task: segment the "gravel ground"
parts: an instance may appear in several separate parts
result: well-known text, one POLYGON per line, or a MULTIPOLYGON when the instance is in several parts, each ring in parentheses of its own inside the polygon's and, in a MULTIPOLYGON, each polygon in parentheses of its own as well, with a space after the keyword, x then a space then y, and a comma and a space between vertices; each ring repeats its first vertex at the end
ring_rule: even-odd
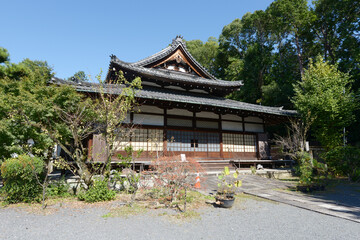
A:
MULTIPOLYGON (((339 183, 334 186, 329 186, 328 190, 323 192, 319 191, 312 195, 313 197, 342 204, 350 206, 359 207, 360 207, 360 184, 358 183, 349 183, 344 181, 339 183)), ((359 212, 359 216, 360 218, 360 214, 359 212)))
POLYGON ((257 200, 250 198, 237 202, 233 209, 221 209, 210 206, 199 210, 202 217, 184 221, 175 220, 166 215, 162 216, 161 210, 152 210, 143 214, 126 218, 122 217, 101 217, 110 211, 103 207, 94 207, 85 209, 69 208, 62 207, 54 213, 48 215, 30 214, 21 209, 6 208, 0 209, 0 239, 168 239, 278 239, 360 239, 360 224, 346 220, 325 215, 274 202, 257 200))

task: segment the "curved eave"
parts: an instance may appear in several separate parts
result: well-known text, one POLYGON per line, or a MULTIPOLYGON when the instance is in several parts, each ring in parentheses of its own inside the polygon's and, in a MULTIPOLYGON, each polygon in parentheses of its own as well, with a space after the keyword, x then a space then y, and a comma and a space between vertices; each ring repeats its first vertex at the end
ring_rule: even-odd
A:
POLYGON ((168 82, 172 82, 174 81, 189 84, 194 84, 205 85, 210 87, 227 88, 231 88, 234 90, 239 89, 243 85, 241 81, 229 81, 214 79, 207 79, 182 73, 169 70, 161 69, 148 68, 137 66, 132 65, 134 64, 127 63, 120 60, 114 56, 112 56, 111 63, 114 64, 124 70, 132 71, 142 76, 149 78, 153 78, 164 81, 168 82))
MULTIPOLYGON (((173 90, 153 88, 147 88, 149 89, 138 90, 135 95, 139 98, 144 99, 168 102, 172 102, 202 106, 208 106, 227 109, 243 111, 287 117, 297 117, 298 113, 293 110, 286 110, 281 108, 275 107, 264 106, 237 101, 219 97, 193 93, 187 93, 173 90)), ((112 84, 103 84, 100 90, 100 85, 93 83, 76 83, 56 78, 52 78, 49 83, 60 85, 69 85, 75 87, 78 92, 91 93, 98 93, 102 91, 109 94, 121 94, 124 85, 112 84)))

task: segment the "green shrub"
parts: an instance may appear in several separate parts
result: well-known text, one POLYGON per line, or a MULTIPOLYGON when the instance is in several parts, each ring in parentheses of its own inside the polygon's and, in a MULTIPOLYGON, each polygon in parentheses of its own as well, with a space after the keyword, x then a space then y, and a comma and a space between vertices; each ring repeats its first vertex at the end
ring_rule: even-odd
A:
POLYGON ((95 180, 93 185, 91 185, 87 191, 83 192, 82 192, 78 195, 78 199, 82 201, 88 202, 92 202, 109 201, 115 199, 115 195, 116 195, 115 191, 108 189, 107 185, 107 181, 106 179, 104 180, 95 180))
POLYGON ((344 147, 338 147, 326 153, 326 160, 329 166, 335 174, 346 176, 352 181, 360 181, 360 148, 349 146, 344 147))
POLYGON ((65 182, 64 178, 63 178, 58 181, 54 182, 50 184, 49 185, 46 190, 47 192, 47 196, 56 197, 65 197, 70 196, 69 190, 70 186, 65 182))
POLYGON ((309 154, 304 152, 300 157, 299 171, 300 175, 299 177, 299 181, 301 185, 310 185, 313 181, 313 169, 311 161, 311 158, 309 154))
POLYGON ((2 164, 1 168, 1 172, 4 184, 3 189, 4 194, 5 192, 5 200, 9 203, 25 202, 29 202, 40 201, 41 199, 42 188, 38 182, 37 182, 35 174, 38 176, 40 181, 42 180, 44 171, 44 162, 40 158, 36 157, 31 157, 27 155, 20 155, 16 158, 12 158, 8 159, 2 164))

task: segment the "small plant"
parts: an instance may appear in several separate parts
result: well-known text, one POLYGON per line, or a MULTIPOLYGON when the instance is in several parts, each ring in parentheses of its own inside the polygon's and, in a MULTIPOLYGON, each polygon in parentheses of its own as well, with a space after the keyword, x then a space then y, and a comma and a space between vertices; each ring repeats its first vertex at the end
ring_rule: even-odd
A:
POLYGON ((302 185, 311 185, 313 181, 313 169, 310 155, 304 152, 300 159, 299 173, 300 173, 299 179, 299 183, 302 185))
POLYGON ((136 193, 138 192, 139 188, 139 184, 141 177, 141 173, 137 173, 135 170, 135 158, 139 158, 143 151, 143 149, 140 149, 136 151, 135 152, 133 148, 130 144, 130 146, 125 147, 125 155, 118 154, 118 158, 122 161, 120 165, 125 168, 121 173, 115 171, 113 177, 113 181, 115 184, 120 182, 121 188, 127 192, 132 194, 130 203, 130 207, 131 206, 135 200, 136 193), (125 179, 123 176, 121 175, 125 175, 125 179), (131 168, 132 165, 132 170, 131 168))
POLYGON ((111 218, 115 217, 128 218, 131 216, 133 216, 145 213, 149 210, 144 206, 140 204, 136 204, 136 203, 131 206, 125 205, 119 208, 111 209, 112 210, 108 213, 102 216, 104 218, 111 218))
POLYGON ((107 179, 103 179, 105 180, 95 180, 93 185, 91 185, 87 191, 79 193, 78 198, 79 200, 92 203, 95 202, 105 201, 109 201, 115 199, 116 194, 115 191, 108 189, 107 183, 108 183, 107 179))
POLYGON ((70 188, 69 184, 67 184, 64 178, 60 179, 60 180, 53 183, 49 184, 46 190, 47 192, 47 196, 54 197, 66 197, 70 196, 69 190, 70 188))
POLYGON ((20 155, 16 158, 12 158, 8 159, 2 164, 1 169, 1 174, 4 182, 3 191, 5 194, 5 199, 8 203, 27 202, 37 202, 41 201, 42 187, 38 183, 37 176, 43 179, 44 167, 44 163, 41 158, 35 157, 31 157, 27 155, 20 155))
POLYGON ((216 200, 215 204, 219 206, 220 207, 226 208, 230 208, 233 206, 235 198, 235 192, 237 188, 241 187, 243 181, 239 180, 238 181, 239 173, 237 170, 232 174, 230 174, 229 168, 225 167, 223 172, 218 177, 218 190, 217 194, 215 198, 216 200))
POLYGON ((332 171, 337 175, 347 176, 350 181, 356 182, 360 182, 360 147, 347 146, 345 147, 338 147, 333 149, 327 153, 325 157, 328 164, 332 171))
POLYGON ((254 166, 250 166, 251 173, 254 175, 256 174, 256 167, 254 166))
POLYGON ((296 189, 305 192, 310 192, 320 190, 324 190, 325 188, 326 179, 328 178, 328 170, 326 165, 317 161, 317 160, 312 158, 308 153, 304 152, 299 153, 300 158, 299 159, 300 162, 297 171, 299 175, 299 183, 296 189))
POLYGON ((218 195, 221 195, 225 197, 231 195, 235 194, 235 190, 240 187, 242 186, 242 182, 243 181, 239 180, 238 181, 239 173, 237 170, 232 174, 230 174, 230 171, 228 167, 225 167, 223 172, 218 176, 218 195))

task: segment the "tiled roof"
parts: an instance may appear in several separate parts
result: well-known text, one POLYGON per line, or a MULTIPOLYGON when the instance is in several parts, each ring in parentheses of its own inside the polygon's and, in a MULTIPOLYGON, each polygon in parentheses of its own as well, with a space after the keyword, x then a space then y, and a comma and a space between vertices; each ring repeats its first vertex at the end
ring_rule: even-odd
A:
POLYGON ((186 84, 205 85, 209 87, 225 89, 226 88, 226 92, 231 92, 238 89, 243 85, 241 81, 231 81, 221 80, 216 78, 212 75, 199 63, 195 59, 190 53, 187 49, 184 41, 181 36, 177 36, 172 42, 169 46, 157 53, 139 61, 132 63, 125 62, 118 59, 115 55, 111 55, 110 68, 111 70, 114 66, 119 66, 123 70, 127 70, 132 71, 139 75, 167 82, 177 82, 186 84), (188 73, 184 73, 177 71, 155 68, 149 68, 148 66, 174 53, 179 47, 183 51, 185 55, 189 58, 193 65, 201 71, 207 77, 201 77, 193 75, 188 73))
POLYGON ((181 36, 177 36, 175 37, 177 38, 173 39, 172 44, 167 47, 159 52, 139 61, 130 64, 134 66, 139 66, 143 67, 147 65, 151 64, 165 57, 173 52, 178 48, 181 47, 182 49, 194 64, 200 69, 204 72, 209 79, 217 79, 212 75, 199 63, 194 58, 187 49, 186 45, 184 41, 181 36))
MULTIPOLYGON (((293 110, 285 110, 281 108, 277 107, 271 107, 252 104, 242 102, 214 96, 203 94, 181 91, 172 90, 168 89, 154 88, 147 87, 146 89, 139 90, 136 94, 137 97, 144 99, 158 100, 199 105, 204 105, 216 107, 226 108, 236 110, 248 111, 282 116, 296 116, 297 112, 293 110)), ((85 92, 96 93, 100 91, 99 89, 100 85, 92 83, 75 83, 63 80, 56 78, 52 78, 50 83, 59 84, 69 84, 76 87, 77 91, 81 92, 85 92)), ((103 92, 111 94, 120 94, 125 85, 105 84, 103 86, 103 92)))
POLYGON ((114 55, 111 58, 111 63, 118 65, 121 69, 125 70, 129 70, 139 74, 139 75, 144 76, 150 78, 154 78, 165 81, 170 82, 168 81, 173 81, 185 83, 190 83, 202 85, 206 85, 210 87, 219 87, 223 88, 225 87, 238 89, 243 85, 241 81, 228 81, 216 79, 209 79, 196 76, 176 71, 167 70, 165 69, 147 68, 124 62, 120 60, 114 55))

